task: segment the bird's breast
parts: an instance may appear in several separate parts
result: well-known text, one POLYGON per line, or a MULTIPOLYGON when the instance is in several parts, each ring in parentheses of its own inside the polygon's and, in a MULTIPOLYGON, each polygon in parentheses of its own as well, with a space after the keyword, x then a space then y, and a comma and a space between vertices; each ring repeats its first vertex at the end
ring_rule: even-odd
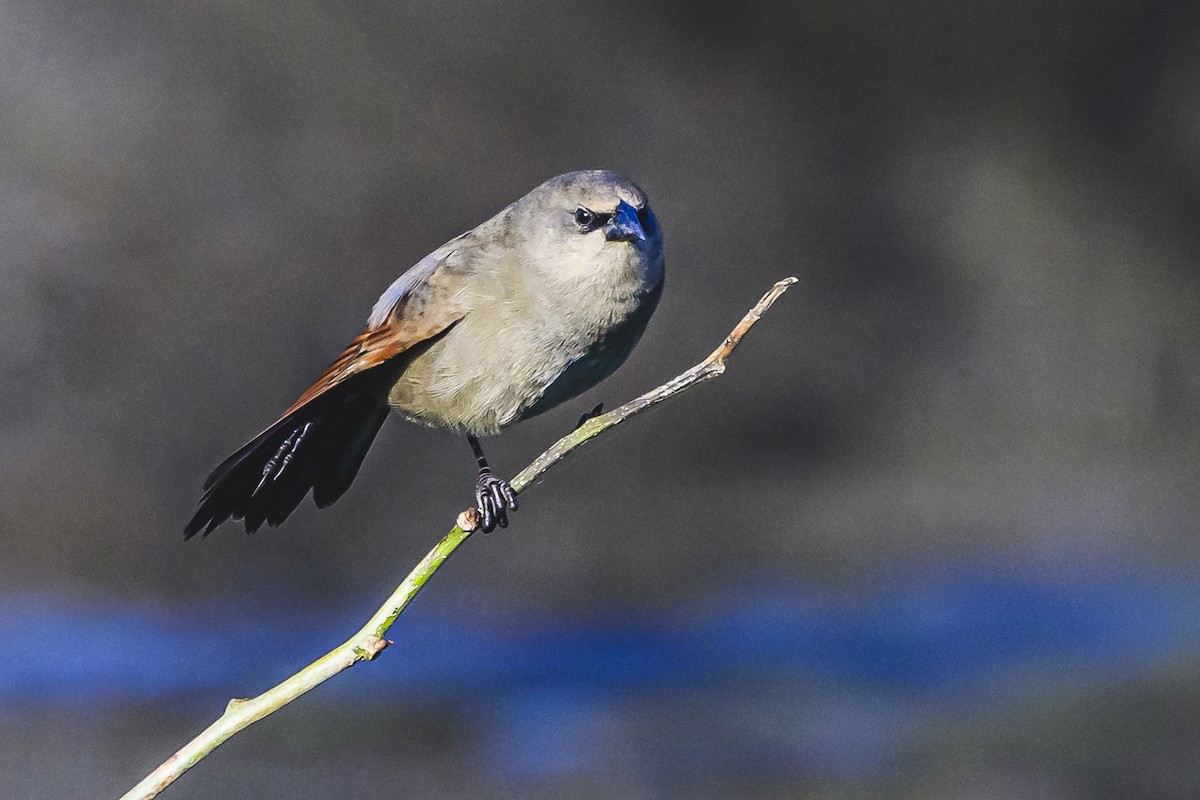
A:
POLYGON ((642 277, 625 285, 609 283, 575 292, 542 291, 500 295, 503 299, 479 302, 462 320, 423 352, 415 355, 397 381, 388 397, 391 405, 403 415, 421 424, 461 429, 478 434, 496 433, 504 425, 539 414, 586 391, 618 368, 635 345, 657 303, 662 281, 648 288, 642 277))

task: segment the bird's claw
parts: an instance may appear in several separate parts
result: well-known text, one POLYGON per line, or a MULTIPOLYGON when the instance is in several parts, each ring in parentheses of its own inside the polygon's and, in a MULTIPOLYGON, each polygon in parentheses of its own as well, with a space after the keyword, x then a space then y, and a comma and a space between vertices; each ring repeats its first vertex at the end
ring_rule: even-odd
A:
POLYGON ((476 503, 480 518, 479 530, 488 534, 497 527, 504 528, 508 526, 507 512, 518 510, 517 493, 508 481, 496 477, 489 471, 480 473, 476 486, 476 503))

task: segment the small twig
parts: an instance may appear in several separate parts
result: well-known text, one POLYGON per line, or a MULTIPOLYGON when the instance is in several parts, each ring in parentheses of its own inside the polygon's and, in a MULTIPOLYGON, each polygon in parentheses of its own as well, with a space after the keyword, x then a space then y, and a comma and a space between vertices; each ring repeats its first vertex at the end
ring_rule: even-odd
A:
MULTIPOLYGON (((479 522, 473 508, 460 513, 456 525, 420 562, 372 617, 353 637, 281 683, 253 699, 231 699, 223 715, 123 796, 120 800, 147 800, 155 796, 231 736, 273 712, 359 661, 371 661, 390 644, 385 635, 398 616, 441 565, 461 543, 467 539, 479 522)), ((665 384, 606 414, 593 418, 554 444, 511 481, 513 488, 520 492, 576 448, 602 432, 696 384, 724 373, 726 360, 746 333, 781 294, 797 279, 793 277, 778 281, 743 318, 718 348, 703 361, 665 384)))

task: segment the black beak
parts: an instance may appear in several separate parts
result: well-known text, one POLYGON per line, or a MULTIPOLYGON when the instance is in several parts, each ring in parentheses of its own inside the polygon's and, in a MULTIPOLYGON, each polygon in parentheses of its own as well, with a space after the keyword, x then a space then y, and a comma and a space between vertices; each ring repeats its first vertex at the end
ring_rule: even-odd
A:
POLYGON ((637 215, 636 209, 628 203, 621 201, 612 217, 604 229, 606 241, 644 241, 646 237, 637 215))

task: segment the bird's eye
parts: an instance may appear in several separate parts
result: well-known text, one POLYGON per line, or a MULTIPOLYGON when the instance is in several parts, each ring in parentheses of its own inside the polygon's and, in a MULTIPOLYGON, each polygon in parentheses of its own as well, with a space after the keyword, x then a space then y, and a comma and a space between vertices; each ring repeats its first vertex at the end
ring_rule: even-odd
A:
POLYGON ((574 214, 574 218, 577 224, 586 232, 592 230, 598 220, 597 215, 592 211, 584 207, 579 207, 574 214))

